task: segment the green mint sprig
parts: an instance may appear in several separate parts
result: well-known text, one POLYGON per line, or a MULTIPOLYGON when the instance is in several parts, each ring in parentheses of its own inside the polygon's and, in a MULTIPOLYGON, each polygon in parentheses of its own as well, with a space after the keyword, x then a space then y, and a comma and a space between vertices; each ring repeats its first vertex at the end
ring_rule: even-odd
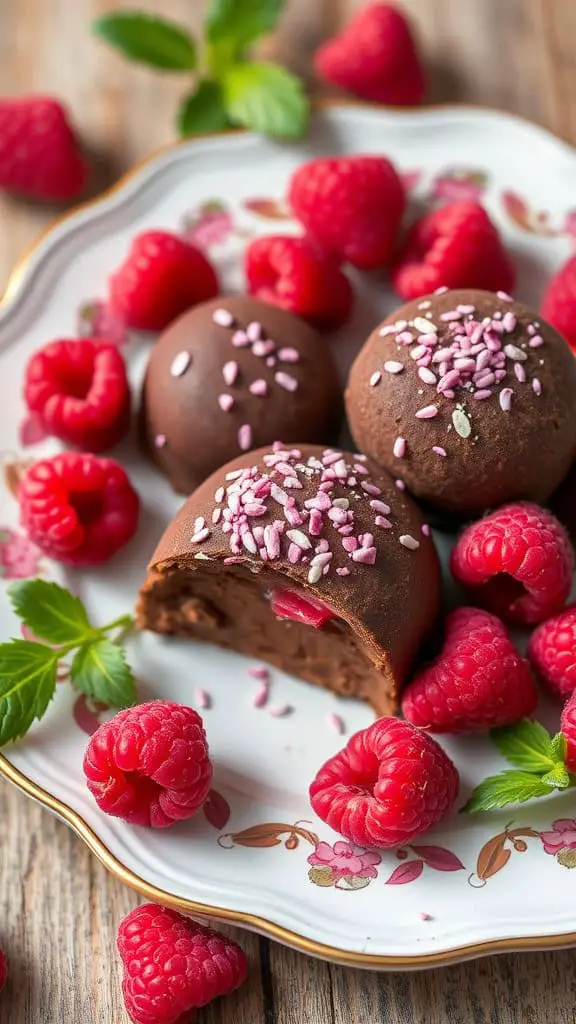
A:
POLYGON ((63 659, 69 659, 69 676, 72 686, 91 698, 111 707, 121 708, 133 705, 137 699, 134 678, 120 643, 134 623, 131 615, 123 615, 103 627, 95 627, 90 621, 82 601, 60 585, 37 578, 15 582, 7 590, 15 611, 37 640, 13 639, 0 645, 0 746, 25 734, 35 720, 43 717, 55 693, 58 669, 63 659))
POLYGON ((576 787, 576 776, 568 771, 566 764, 566 742, 561 732, 552 737, 540 723, 525 718, 514 725, 492 730, 490 736, 500 752, 514 768, 484 779, 475 789, 463 810, 471 813, 496 809, 512 803, 523 803, 529 800, 550 795, 553 791, 576 787))
POLYGON ((93 22, 92 31, 130 60, 165 71, 196 73, 196 84, 182 100, 176 119, 179 134, 183 137, 233 127, 244 127, 278 138, 294 138, 303 135, 308 124, 310 106, 301 79, 273 62, 247 61, 247 51, 258 39, 274 30, 286 0, 211 0, 201 41, 196 41, 185 28, 168 19, 143 12, 123 10, 104 15, 93 22))

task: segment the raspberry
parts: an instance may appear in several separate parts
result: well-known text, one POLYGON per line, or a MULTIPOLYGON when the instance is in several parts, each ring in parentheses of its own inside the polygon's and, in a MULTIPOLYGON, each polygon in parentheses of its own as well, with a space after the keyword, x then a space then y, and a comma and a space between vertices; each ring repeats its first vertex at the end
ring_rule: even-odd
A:
POLYGON ((457 797, 459 785, 457 769, 437 742, 430 736, 407 723, 394 718, 384 717, 351 737, 344 749, 328 760, 318 772, 310 787, 310 800, 315 813, 333 829, 359 846, 385 848, 404 845, 433 826, 447 814, 457 797))
POLYGON ((6 955, 2 949, 0 949, 0 992, 4 988, 7 980, 7 959, 6 955))
POLYGON ((454 201, 428 213, 412 224, 392 272, 392 280, 398 294, 407 300, 432 292, 443 285, 449 288, 473 288, 511 292, 515 282, 515 268, 502 243, 497 229, 482 206, 473 201, 454 201))
POLYGON ((573 255, 551 280, 545 293, 541 309, 542 316, 550 322, 564 337, 576 354, 576 255, 573 255))
POLYGON ((48 556, 64 563, 78 566, 99 564, 107 561, 132 538, 137 528, 139 512, 139 499, 122 467, 111 458, 98 458, 89 454, 66 452, 36 462, 26 470, 20 482, 18 494, 21 521, 33 543, 48 556))
POLYGON ((556 616, 541 624, 532 635, 528 645, 527 656, 538 675, 555 696, 565 700, 576 690, 576 605, 572 605, 556 616))
POLYGON ((502 622, 491 614, 474 608, 462 607, 447 617, 445 642, 441 654, 432 664, 417 675, 404 692, 402 707, 405 717, 415 725, 432 731, 450 733, 480 731, 511 724, 533 712, 537 704, 538 696, 527 662, 516 651, 502 622))
POLYGON ((424 73, 409 23, 403 13, 391 5, 384 3, 372 3, 357 13, 341 33, 324 43, 316 52, 314 60, 316 73, 324 80, 348 90, 365 99, 396 106, 419 104, 423 98, 426 86, 424 73))
POLYGON ((319 329, 335 331, 344 324, 350 315, 353 302, 353 294, 350 282, 340 269, 337 260, 323 252, 308 239, 286 236, 266 236, 253 241, 246 249, 246 273, 250 294, 261 300, 280 307, 300 316, 319 329))
POLYGON ((241 948, 230 939, 172 910, 149 903, 138 907, 124 918, 118 929, 117 944, 124 968, 122 988, 127 1012, 133 1024, 187 1024, 194 1019, 192 1011, 218 997, 232 992, 244 982, 247 972, 246 957, 241 948))
POLYGON ((189 819, 201 808, 208 794, 212 776, 212 769, 202 719, 192 708, 172 702, 152 701, 120 712, 111 720, 100 726, 89 741, 84 760, 84 771, 89 789, 101 810, 134 824, 158 828, 168 827, 177 821, 189 819))
POLYGON ((17 98, 5 98, 0 101, 0 187, 14 193, 46 201, 62 201, 74 198, 83 190, 87 175, 87 167, 81 155, 64 107, 54 98, 42 96, 25 96, 17 98))
POLYGON ((397 233, 405 205, 405 197, 402 184, 392 164, 386 158, 377 156, 349 156, 314 159, 298 168, 293 175, 289 187, 289 200, 295 215, 318 245, 341 261, 347 261, 362 269, 374 268, 389 262, 395 245, 397 233))
POLYGON ((518 502, 504 506, 464 530, 452 551, 450 566, 453 576, 470 591, 476 600, 506 621, 521 624, 539 623, 560 611, 564 606, 571 589, 574 557, 568 537, 558 520, 545 509, 527 502, 518 502))
POLYGON ((566 703, 563 709, 561 719, 561 730, 564 735, 567 747, 566 752, 566 764, 569 771, 576 773, 576 693, 574 693, 566 703))
POLYGON ((55 340, 31 356, 25 371, 24 396, 29 411, 39 414, 46 432, 69 444, 88 451, 101 452, 111 447, 124 437, 128 430, 130 417, 130 393, 124 360, 116 347, 101 339, 88 340, 55 340))
POLYGON ((176 235, 163 231, 147 231, 135 237, 124 263, 111 275, 109 283, 109 298, 111 310, 131 328, 146 331, 158 331, 163 329, 175 318, 193 306, 216 296, 219 290, 217 275, 212 265, 201 251, 176 235))

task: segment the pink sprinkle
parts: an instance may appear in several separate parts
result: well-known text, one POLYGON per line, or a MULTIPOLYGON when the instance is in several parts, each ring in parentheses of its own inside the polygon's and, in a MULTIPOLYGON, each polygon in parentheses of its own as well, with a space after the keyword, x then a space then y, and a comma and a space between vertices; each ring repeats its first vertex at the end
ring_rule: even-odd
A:
POLYGON ((319 510, 314 509, 310 512, 309 531, 312 536, 319 536, 322 530, 323 526, 322 514, 319 510))
POLYGON ((329 542, 325 539, 321 539, 317 544, 315 548, 315 554, 326 552, 330 550, 329 542))
POLYGON ((401 535, 399 538, 399 543, 406 548, 410 550, 416 550, 420 547, 420 542, 410 535, 401 535))
POLYGON ((266 381, 263 379, 258 379, 249 384, 249 390, 253 395, 260 396, 265 396, 267 393, 268 386, 266 381))
POLYGON ((514 371, 517 378, 520 383, 524 383, 526 380, 526 372, 524 366, 519 362, 514 362, 514 371))
POLYGON ((496 382, 496 375, 490 371, 479 373, 474 375, 474 382, 477 388, 480 389, 490 387, 496 382))
POLYGON ((360 475, 369 475, 369 471, 360 463, 354 463, 353 467, 355 472, 360 475))
POLYGON ((272 369, 276 364, 276 360, 275 356, 271 355, 271 356, 267 357, 265 361, 267 366, 272 369))
POLYGON ((499 398, 499 402, 500 406, 503 411, 510 411, 512 402, 513 394, 513 390, 509 388, 504 388, 500 393, 499 398))
POLYGON ((423 921, 428 921, 432 920, 432 916, 428 913, 424 911, 420 912, 420 919, 423 921))
POLYGON ((536 334, 537 330, 534 324, 529 324, 527 327, 527 331, 528 335, 532 336, 536 334))
POLYGON ((346 537, 342 542, 342 546, 347 553, 351 553, 356 550, 358 546, 358 540, 354 537, 346 537))
POLYGON ((454 310, 448 311, 441 314, 439 318, 442 322, 448 322, 457 321, 461 319, 462 314, 456 309, 454 310))
POLYGON ((376 526, 385 529, 392 529, 392 524, 388 518, 378 515, 377 515, 374 520, 376 526))
POLYGON ((217 308, 213 314, 213 321, 217 324, 224 327, 230 327, 234 322, 234 317, 229 311, 223 308, 217 308))
POLYGON ((367 493, 376 496, 381 494, 381 489, 376 485, 368 481, 362 480, 360 484, 361 489, 367 493))
POLYGON ((475 313, 475 308, 473 305, 465 304, 460 304, 455 307, 457 312, 463 315, 467 315, 475 313))
POLYGON ((252 352, 254 356, 261 357, 270 356, 275 350, 275 343, 270 340, 257 340, 252 345, 252 352))
POLYGON ((430 370, 423 366, 420 366, 418 370, 418 377, 425 383, 431 385, 436 385, 437 381, 436 375, 430 370))
POLYGON ((156 448, 161 449, 165 447, 167 443, 166 435, 162 434, 157 434, 154 440, 156 448))
MULTIPOLYGON (((444 375, 440 379, 437 386, 437 391, 441 393, 447 389, 449 389, 459 384, 461 380, 460 372, 457 368, 449 371, 444 375)), ((473 362, 472 366, 476 366, 473 362)))
POLYGON ((194 691, 194 698, 196 703, 199 708, 203 709, 207 709, 211 707, 211 699, 207 692, 203 689, 199 688, 194 691))
POLYGON ((446 451, 443 447, 439 446, 432 446, 432 451, 436 454, 442 457, 446 457, 447 456, 447 452, 446 451))
POLYGON ((264 544, 269 557, 272 560, 276 559, 280 553, 280 535, 277 527, 272 524, 268 524, 264 529, 264 544))
POLYGON ((223 564, 226 565, 239 564, 243 564, 245 561, 244 557, 240 556, 228 556, 223 560, 223 564))
POLYGON ((256 691, 252 698, 251 702, 253 707, 258 708, 264 707, 267 703, 269 695, 269 684, 267 680, 265 680, 256 691))
POLYGON ((394 443, 393 449, 393 453, 396 458, 401 459, 405 457, 406 451, 406 440, 401 437, 397 437, 394 443))
POLYGON ((529 342, 529 347, 535 349, 540 347, 544 344, 544 340, 541 335, 535 334, 529 342))
POLYGON ((478 401, 485 400, 491 397, 492 393, 491 389, 482 389, 477 391, 473 393, 473 398, 478 401))
POLYGON ((282 371, 278 371, 275 375, 275 379, 276 383, 287 391, 294 392, 298 389, 298 381, 288 374, 282 371))
POLYGON ((507 293, 503 291, 497 291, 496 293, 498 298, 499 298, 503 301, 508 301, 512 302, 514 301, 512 297, 507 293))
POLYGON ((265 681, 269 681, 269 669, 263 666, 256 665, 254 666, 250 666, 247 670, 247 674, 251 677, 258 680, 265 681))
POLYGON ((391 509, 389 505, 379 500, 371 500, 369 504, 372 509, 386 516, 391 513, 391 509))
POLYGON ((536 395, 540 396, 542 392, 542 386, 540 380, 537 378, 533 378, 532 383, 533 390, 536 395))
POLYGON ((506 333, 512 333, 515 329, 517 325, 517 317, 511 311, 507 311, 504 315, 502 319, 502 324, 506 333))
POLYGON ((435 417, 438 413, 438 407, 435 405, 428 405, 419 410, 415 413, 415 417, 419 419, 430 419, 435 417))
POLYGON ((435 288, 434 294, 437 295, 443 294, 449 290, 447 286, 442 286, 436 289, 435 288))
POLYGON ((340 567, 336 569, 336 574, 340 576, 346 576, 350 575, 350 569, 347 567, 340 567))
POLYGON ((223 393, 218 396, 218 403, 222 411, 228 412, 233 408, 234 404, 234 399, 230 394, 223 393))
POLYGON ((422 534, 426 537, 430 537, 431 533, 431 529, 429 525, 426 523, 424 523, 421 528, 421 530, 422 534))
POLYGON ((397 335, 396 340, 398 344, 406 345, 410 345, 414 339, 414 335, 410 331, 404 330, 397 335))
POLYGON ((483 348, 477 356, 475 362, 475 369, 477 373, 487 368, 491 363, 491 354, 488 350, 483 348))
POLYGON ((406 490, 406 486, 403 480, 399 479, 395 479, 395 485, 399 490, 404 491, 406 490))
POLYGON ((378 385, 382 378, 382 375, 380 371, 375 371, 371 376, 369 382, 372 387, 378 385))
POLYGON ((230 361, 225 363, 222 369, 223 378, 227 386, 233 385, 238 375, 239 370, 238 363, 234 361, 230 361))
POLYGON ((384 369, 387 373, 395 375, 401 373, 404 369, 404 365, 402 362, 398 361, 389 360, 384 363, 384 369))
POLYGON ((260 322, 254 321, 249 324, 246 330, 247 337, 251 342, 255 342, 259 340, 262 336, 262 326, 260 322))
POLYGON ((244 424, 239 428, 237 436, 239 448, 243 451, 248 451, 252 445, 252 427, 248 424, 244 424))
POLYGON ((365 547, 357 548, 352 554, 353 561, 364 564, 369 564, 371 565, 375 563, 377 554, 377 548, 373 547, 365 547))
POLYGON ((294 708, 287 704, 282 704, 284 705, 279 705, 268 708, 268 712, 271 717, 277 718, 284 717, 289 715, 293 713, 294 708))
POLYGON ((474 358, 466 356, 454 358, 454 369, 459 371, 472 372, 476 371, 476 362, 474 358))
POLYGON ((233 334, 231 338, 231 342, 234 347, 245 347, 249 345, 249 340, 248 336, 244 330, 238 330, 233 334))
POLYGON ((291 542, 288 549, 288 559, 291 564, 297 564, 300 560, 302 556, 302 549, 295 544, 291 542))
POLYGON ((282 362, 294 364, 300 362, 300 354, 295 348, 291 347, 283 347, 278 352, 278 357, 282 362))
POLYGON ((326 721, 329 727, 338 734, 342 735, 345 731, 345 725, 343 720, 339 714, 333 713, 329 713, 326 717, 326 721))

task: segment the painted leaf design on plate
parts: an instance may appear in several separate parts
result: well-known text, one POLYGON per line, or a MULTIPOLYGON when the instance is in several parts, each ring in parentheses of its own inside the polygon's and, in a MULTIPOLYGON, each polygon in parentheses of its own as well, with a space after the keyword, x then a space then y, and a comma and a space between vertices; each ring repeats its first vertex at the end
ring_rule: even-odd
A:
POLYGON ((482 848, 477 859, 476 875, 483 882, 492 877, 504 868, 508 862, 511 856, 511 851, 505 845, 509 834, 505 832, 491 838, 482 848))
POLYGON ((285 844, 287 849, 295 849, 298 845, 300 838, 308 842, 314 847, 318 845, 319 839, 317 835, 310 830, 302 828, 298 823, 294 824, 272 822, 253 826, 236 833, 230 833, 219 837, 218 843, 227 849, 235 845, 247 847, 263 848, 281 845, 284 841, 282 837, 286 836, 285 844))
POLYGON ((440 846, 424 845, 413 846, 411 848, 415 854, 425 862, 430 867, 436 870, 449 872, 464 869, 464 865, 454 853, 440 846))
POLYGON ((221 829, 225 827, 230 817, 231 812, 230 807, 227 801, 218 791, 211 789, 203 806, 203 813, 207 821, 217 829, 221 829))
POLYGON ((424 866, 424 860, 412 860, 404 863, 398 866, 387 880, 385 884, 390 885, 396 885, 407 884, 416 880, 422 873, 424 866))
POLYGON ((32 464, 32 460, 22 460, 13 459, 5 462, 2 467, 4 476, 4 484, 9 493, 17 500, 17 497, 21 479, 27 468, 32 464))
POLYGON ((532 234, 548 237, 554 237, 561 233, 550 225, 550 215, 548 211, 542 210, 532 210, 526 200, 518 194, 512 191, 504 191, 500 197, 505 211, 510 219, 521 229, 532 234))
POLYGON ((106 706, 100 702, 92 700, 86 694, 81 693, 74 702, 73 711, 73 718, 79 728, 89 736, 92 736, 97 730, 101 724, 100 713, 108 709, 106 706))
POLYGON ((264 219, 281 220, 287 220, 291 219, 290 211, 284 200, 279 200, 272 198, 254 198, 244 200, 242 205, 248 211, 264 219))

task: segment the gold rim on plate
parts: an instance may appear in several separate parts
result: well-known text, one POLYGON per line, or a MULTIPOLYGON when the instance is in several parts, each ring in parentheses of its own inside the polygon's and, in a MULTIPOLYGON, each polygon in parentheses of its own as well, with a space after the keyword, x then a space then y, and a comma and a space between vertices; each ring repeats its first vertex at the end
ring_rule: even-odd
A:
MULTIPOLYGON (((351 952, 315 941, 259 916, 201 903, 176 896, 149 883, 125 866, 106 846, 80 814, 46 791, 17 769, 4 755, 0 754, 0 774, 23 792, 60 817, 74 830, 111 874, 146 898, 186 913, 220 920, 250 929, 312 956, 349 966, 369 968, 409 968, 441 966, 495 953, 557 949, 576 945, 576 931, 550 935, 498 939, 462 945, 446 951, 419 955, 378 955, 351 952)), ((58 218, 40 234, 15 265, 0 302, 2 307, 15 297, 28 264, 39 245, 52 231, 80 212, 99 205, 106 199, 123 188, 128 181, 163 154, 190 142, 192 140, 177 140, 158 149, 135 165, 107 190, 58 218)), ((484 110, 489 108, 450 104, 413 108, 393 108, 347 100, 324 100, 315 104, 316 108, 348 106, 366 110, 396 110, 406 114, 442 109, 460 111, 469 109, 484 110)), ((236 134, 243 130, 230 129, 193 138, 207 138, 215 135, 236 134)), ((532 123, 514 115, 516 119, 533 127, 532 123)))

